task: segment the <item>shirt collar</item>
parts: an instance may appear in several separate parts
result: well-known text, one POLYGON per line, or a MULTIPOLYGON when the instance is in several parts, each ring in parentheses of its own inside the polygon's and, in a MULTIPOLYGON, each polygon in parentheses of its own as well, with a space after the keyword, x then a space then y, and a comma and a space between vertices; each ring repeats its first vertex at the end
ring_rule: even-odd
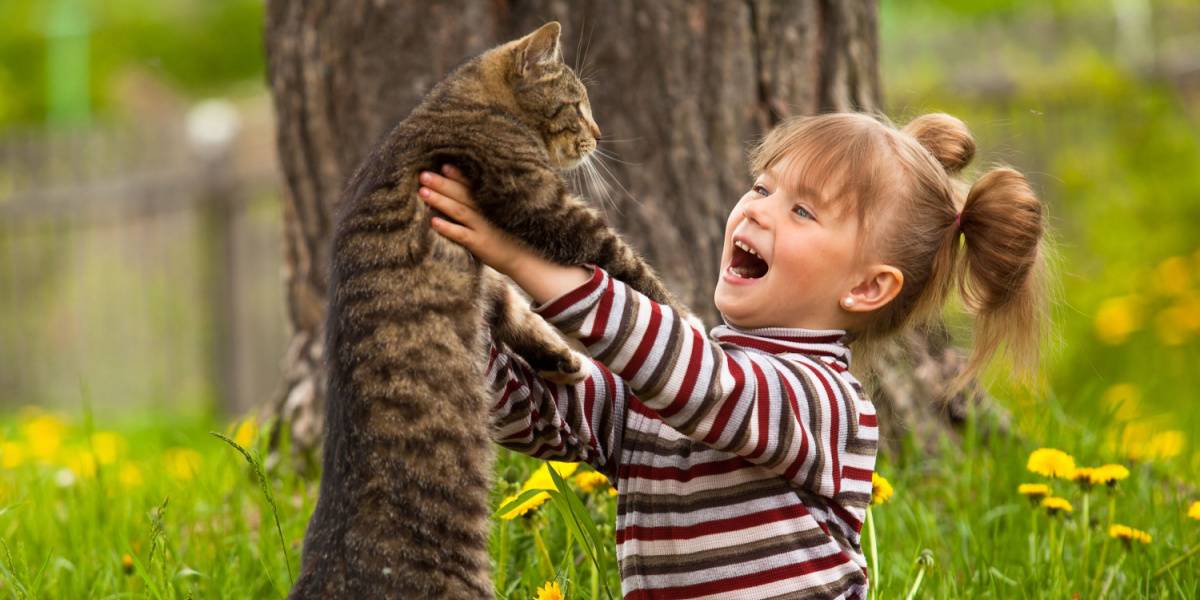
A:
POLYGON ((842 329, 818 329, 775 327, 744 329, 726 324, 721 324, 711 329, 710 336, 716 340, 754 349, 773 354, 798 353, 826 358, 825 362, 834 362, 843 369, 849 369, 851 358, 851 351, 847 344, 854 339, 854 334, 842 329))

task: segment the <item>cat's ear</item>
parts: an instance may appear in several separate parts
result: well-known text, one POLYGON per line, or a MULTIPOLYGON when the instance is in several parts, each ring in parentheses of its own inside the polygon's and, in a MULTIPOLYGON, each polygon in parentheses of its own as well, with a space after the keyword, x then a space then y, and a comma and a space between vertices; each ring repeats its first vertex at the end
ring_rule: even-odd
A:
POLYGON ((543 26, 523 39, 517 50, 516 61, 518 72, 524 74, 538 66, 543 66, 555 62, 562 62, 560 41, 561 27, 560 22, 552 21, 543 26))

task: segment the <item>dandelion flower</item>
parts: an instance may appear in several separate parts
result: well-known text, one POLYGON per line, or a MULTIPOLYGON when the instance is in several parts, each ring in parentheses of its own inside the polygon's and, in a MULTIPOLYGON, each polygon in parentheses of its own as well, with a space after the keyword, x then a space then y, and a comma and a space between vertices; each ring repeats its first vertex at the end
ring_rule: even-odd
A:
POLYGON ((1152 279, 1154 287, 1159 293, 1169 296, 1176 296, 1184 294, 1189 288, 1191 278, 1186 258, 1179 256, 1172 256, 1163 260, 1154 270, 1152 279))
POLYGON ((1137 541, 1144 545, 1150 543, 1152 539, 1150 535, 1146 532, 1123 525, 1118 524, 1114 524, 1109 527, 1109 536, 1115 538, 1120 539, 1128 545, 1133 541, 1137 541))
POLYGON ((76 449, 71 451, 63 458, 63 463, 66 468, 70 470, 79 478, 90 478, 95 476, 97 469, 97 461, 95 455, 89 451, 85 450, 76 449))
POLYGON ((1031 453, 1027 463, 1028 470, 1046 477, 1069 478, 1075 470, 1075 463, 1073 457, 1063 451, 1051 448, 1041 448, 1031 453))
POLYGON ((547 461, 542 463, 538 469, 531 475, 522 486, 521 491, 532 489, 540 489, 553 490, 557 489, 549 472, 549 468, 553 468, 561 477, 565 478, 571 475, 578 467, 580 463, 574 463, 551 461, 547 461))
POLYGON ((44 414, 33 417, 22 426, 22 430, 27 443, 27 447, 31 455, 44 462, 50 462, 57 456, 68 426, 56 416, 44 414))
POLYGON ((129 554, 124 554, 121 558, 121 563, 124 574, 128 575, 132 575, 134 568, 134 562, 132 556, 129 554))
POLYGON ((1190 519, 1200 520, 1200 501, 1193 501, 1188 510, 1187 515, 1190 519))
POLYGON ((126 444, 124 438, 119 434, 112 432, 101 431, 91 435, 90 440, 91 449, 100 465, 110 465, 115 463, 120 455, 124 450, 126 444))
POLYGON ((1047 509, 1048 513, 1053 516, 1061 512, 1069 513, 1073 512, 1073 508, 1069 501, 1061 497, 1049 496, 1041 500, 1041 506, 1047 509))
MULTIPOLYGON (((557 473, 564 478, 570 476, 578 467, 580 463, 572 463, 552 461, 542 463, 538 469, 527 479, 517 493, 504 499, 501 503, 501 507, 518 497, 522 493, 531 490, 553 490, 557 489, 548 469, 554 468, 557 473)), ((549 494, 542 493, 535 495, 501 516, 504 520, 511 520, 516 517, 524 515, 537 508, 549 498, 549 494)))
POLYGON ((254 418, 250 417, 241 421, 236 427, 233 439, 237 444, 245 448, 250 448, 257 436, 257 425, 254 418))
POLYGON ((564 597, 557 581, 549 581, 543 586, 537 589, 537 594, 534 600, 563 600, 564 597))
POLYGON ((613 487, 609 487, 608 492, 609 495, 614 497, 618 495, 618 491, 613 487))
POLYGON ((1042 498, 1050 495, 1050 491, 1049 485, 1032 483, 1024 483, 1018 485, 1018 493, 1027 497, 1035 504, 1039 502, 1042 498))
POLYGON ((889 501, 894 492, 893 488, 886 478, 881 476, 876 473, 872 473, 872 499, 871 504, 877 505, 889 501))
POLYGON ((135 465, 127 463, 121 466, 118 472, 118 480, 123 487, 130 488, 137 487, 142 485, 143 481, 141 470, 135 465))
POLYGON ((201 455, 195 450, 188 448, 168 448, 164 453, 164 460, 167 474, 174 479, 181 481, 191 481, 198 472, 202 459, 201 455))
MULTIPOLYGON (((542 492, 535 495, 501 515, 500 518, 504 520, 512 520, 517 517, 526 515, 540 506, 548 500, 550 496, 547 492, 542 492)), ((507 496, 500 504, 502 507, 516 499, 520 494, 507 496)))
POLYGON ((16 442, 3 442, 0 446, 0 467, 9 470, 17 468, 24 463, 26 453, 23 446, 16 442))
POLYGON ((1070 474, 1070 479, 1076 482, 1084 491, 1088 491, 1095 482, 1093 480, 1093 475, 1096 469, 1089 467, 1078 467, 1070 474))
POLYGON ((1098 308, 1096 312, 1094 324, 1097 337, 1103 342, 1110 345, 1119 345, 1125 342, 1130 334, 1140 328, 1141 324, 1140 300, 1137 296, 1127 295, 1104 300, 1098 308))
POLYGON ((1117 482, 1126 479, 1129 475, 1129 470, 1121 464, 1106 464, 1092 470, 1090 476, 1093 483, 1098 484, 1104 484, 1110 487, 1115 487, 1117 482))
POLYGON ((607 487, 610 483, 604 474, 594 471, 588 471, 575 476, 575 483, 584 493, 590 493, 599 488, 607 487))

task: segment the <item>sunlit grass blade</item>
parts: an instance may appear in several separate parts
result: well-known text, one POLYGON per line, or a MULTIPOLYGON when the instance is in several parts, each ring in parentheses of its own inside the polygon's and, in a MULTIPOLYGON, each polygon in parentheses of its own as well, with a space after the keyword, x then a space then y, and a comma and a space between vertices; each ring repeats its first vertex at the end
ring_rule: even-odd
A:
POLYGON ((294 584, 294 577, 290 562, 290 558, 280 522, 278 508, 261 464, 252 454, 232 439, 218 432, 209 431, 210 435, 217 437, 239 452, 251 466, 257 476, 260 486, 271 509, 281 548, 289 576, 289 585, 294 584))

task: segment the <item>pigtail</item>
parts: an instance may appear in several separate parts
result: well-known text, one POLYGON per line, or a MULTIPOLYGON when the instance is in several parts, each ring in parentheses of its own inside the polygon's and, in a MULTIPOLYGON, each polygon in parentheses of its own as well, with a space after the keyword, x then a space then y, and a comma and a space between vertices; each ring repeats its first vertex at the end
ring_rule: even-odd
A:
POLYGON ((952 251, 961 233, 963 253, 960 260, 952 259, 955 278, 965 307, 974 317, 973 348, 966 366, 950 384, 951 391, 957 391, 976 375, 1002 343, 1018 377, 1031 384, 1036 380, 1042 339, 1047 321, 1046 285, 1047 244, 1044 238, 1045 222, 1044 208, 1023 175, 1011 168, 1001 167, 987 172, 971 186, 961 212, 961 224, 956 232, 952 227, 952 251))

